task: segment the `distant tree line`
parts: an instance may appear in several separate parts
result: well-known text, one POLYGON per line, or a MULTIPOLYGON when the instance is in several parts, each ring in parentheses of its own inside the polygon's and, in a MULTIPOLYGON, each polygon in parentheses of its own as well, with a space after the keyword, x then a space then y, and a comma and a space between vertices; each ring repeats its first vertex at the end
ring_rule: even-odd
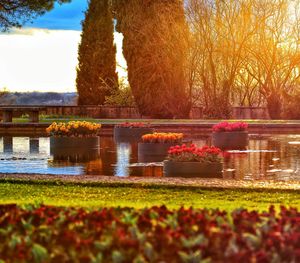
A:
POLYGON ((0 105, 76 105, 77 101, 77 94, 72 92, 68 93, 44 92, 10 92, 6 90, 2 91, 0 91, 0 105))

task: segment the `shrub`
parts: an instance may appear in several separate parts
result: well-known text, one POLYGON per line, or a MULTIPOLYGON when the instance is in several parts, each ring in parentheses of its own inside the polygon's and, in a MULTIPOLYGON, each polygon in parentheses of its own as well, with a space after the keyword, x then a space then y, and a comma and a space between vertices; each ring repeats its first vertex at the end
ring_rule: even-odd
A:
POLYGON ((281 207, 278 214, 272 205, 268 212, 248 211, 244 209, 234 210, 231 215, 223 211, 202 209, 182 208, 172 211, 163 206, 138 210, 130 208, 104 208, 96 210, 87 210, 80 208, 66 208, 49 206, 29 207, 22 209, 14 205, 1 205, 0 210, 0 259, 10 262, 175 262, 244 262, 300 262, 300 213, 297 209, 281 207))
POLYGON ((123 82, 121 82, 119 88, 119 89, 112 91, 110 96, 107 96, 106 95, 104 104, 108 106, 118 106, 131 107, 135 106, 135 103, 133 95, 131 90, 130 87, 123 82))

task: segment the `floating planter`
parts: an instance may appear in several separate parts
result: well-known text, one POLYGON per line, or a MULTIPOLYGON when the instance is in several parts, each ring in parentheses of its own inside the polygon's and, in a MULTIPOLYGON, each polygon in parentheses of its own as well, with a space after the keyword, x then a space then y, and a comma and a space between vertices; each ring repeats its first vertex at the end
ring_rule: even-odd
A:
POLYGON ((242 150, 247 148, 249 140, 248 137, 248 130, 247 132, 248 124, 246 123, 241 122, 233 123, 223 122, 213 126, 212 141, 212 145, 213 145, 223 150, 242 150))
POLYGON ((72 121, 67 123, 53 123, 47 128, 47 132, 50 136, 50 152, 53 156, 54 160, 62 160, 79 161, 77 162, 92 160, 98 158, 100 154, 100 138, 98 135, 101 125, 99 124, 87 122, 72 121))
POLYGON ((143 136, 142 137, 142 142, 138 143, 138 161, 141 162, 159 162, 163 161, 168 153, 169 148, 178 144, 181 144, 183 138, 183 134, 181 133, 154 133, 152 134, 147 134, 143 136))
POLYGON ((214 178, 222 178, 223 163, 220 154, 221 150, 218 148, 205 146, 201 148, 198 148, 194 145, 187 146, 185 145, 171 147, 168 152, 167 160, 164 161, 164 165, 163 170, 164 176, 169 177, 191 177, 214 178))
POLYGON ((133 123, 125 122, 114 127, 114 140, 117 142, 132 142, 139 141, 143 135, 148 134, 154 133, 154 129, 148 124, 142 123, 133 123))

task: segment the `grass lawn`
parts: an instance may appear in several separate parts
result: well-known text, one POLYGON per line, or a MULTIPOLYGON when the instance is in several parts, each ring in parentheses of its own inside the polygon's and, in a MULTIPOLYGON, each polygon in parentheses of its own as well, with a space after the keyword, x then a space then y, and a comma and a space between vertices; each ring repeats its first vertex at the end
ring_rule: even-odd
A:
MULTIPOLYGON (((73 120, 88 121, 106 124, 112 124, 126 122, 126 121, 131 122, 141 122, 157 124, 165 123, 172 124, 187 124, 210 123, 218 123, 225 120, 214 120, 204 119, 202 120, 194 119, 95 119, 87 117, 72 116, 46 115, 40 115, 40 122, 43 123, 61 122, 65 122, 73 120)), ((294 120, 288 121, 290 120, 260 120, 244 119, 246 120, 241 120, 250 124, 275 124, 296 123, 300 123, 300 121, 294 120)), ((28 123, 28 117, 22 117, 20 118, 14 118, 12 122, 21 123, 28 123)), ((242 121, 233 119, 231 120, 227 120, 225 121, 231 122, 242 121)))
POLYGON ((20 205, 42 203, 49 205, 63 206, 92 207, 116 206, 140 208, 147 207, 165 205, 170 209, 177 208, 181 206, 187 207, 192 206, 196 208, 218 208, 222 210, 232 211, 234 209, 242 207, 252 210, 265 210, 272 204, 278 207, 279 205, 292 206, 300 209, 300 191, 284 190, 227 189, 213 189, 189 187, 138 185, 127 185, 116 183, 107 185, 103 183, 90 184, 60 183, 53 181, 36 181, 32 182, 25 181, 3 180, 0 183, 0 204, 7 204, 14 203, 20 205))

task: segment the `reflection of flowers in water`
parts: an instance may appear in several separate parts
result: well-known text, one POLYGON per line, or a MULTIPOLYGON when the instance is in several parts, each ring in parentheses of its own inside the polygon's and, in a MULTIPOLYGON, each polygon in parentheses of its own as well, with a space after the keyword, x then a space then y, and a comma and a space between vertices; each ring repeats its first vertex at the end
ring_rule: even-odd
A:
POLYGON ((130 143, 121 143, 117 144, 117 161, 115 169, 115 176, 126 177, 124 176, 129 176, 130 154, 131 156, 131 147, 130 143))

